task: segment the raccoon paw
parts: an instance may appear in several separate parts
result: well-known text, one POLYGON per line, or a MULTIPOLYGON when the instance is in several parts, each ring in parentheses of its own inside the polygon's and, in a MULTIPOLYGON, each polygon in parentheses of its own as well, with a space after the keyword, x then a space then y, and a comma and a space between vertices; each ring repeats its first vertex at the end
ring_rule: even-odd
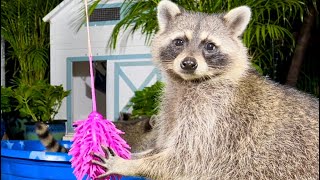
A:
POLYGON ((92 163, 97 165, 101 166, 107 170, 107 172, 103 174, 98 176, 97 179, 104 178, 111 175, 115 174, 119 174, 120 173, 115 171, 117 167, 116 166, 117 162, 122 160, 113 150, 107 147, 103 146, 102 147, 104 151, 106 156, 105 157, 99 154, 96 153, 92 154, 100 160, 101 161, 96 160, 92 160, 92 163))

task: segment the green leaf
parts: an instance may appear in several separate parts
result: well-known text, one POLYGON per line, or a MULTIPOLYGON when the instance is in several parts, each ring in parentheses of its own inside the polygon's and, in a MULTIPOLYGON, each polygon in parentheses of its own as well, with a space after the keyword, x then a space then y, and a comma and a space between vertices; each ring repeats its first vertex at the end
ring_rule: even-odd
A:
POLYGON ((130 102, 128 103, 127 108, 131 108, 132 106, 132 118, 136 118, 140 116, 145 116, 150 117, 158 112, 159 101, 162 94, 162 92, 164 85, 162 82, 159 81, 149 87, 146 87, 141 90, 139 90, 135 91, 135 96, 131 98, 130 102))

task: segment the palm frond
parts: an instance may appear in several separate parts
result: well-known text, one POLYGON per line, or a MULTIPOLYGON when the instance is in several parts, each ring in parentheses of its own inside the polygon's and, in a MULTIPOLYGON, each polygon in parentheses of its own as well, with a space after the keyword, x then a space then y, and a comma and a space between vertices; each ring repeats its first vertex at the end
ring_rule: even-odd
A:
POLYGON ((113 30, 107 46, 112 48, 112 49, 116 48, 117 41, 119 33, 120 33, 122 29, 124 31, 129 30, 129 34, 133 34, 138 30, 140 30, 145 36, 145 42, 148 43, 151 38, 155 33, 158 29, 158 27, 156 17, 156 10, 157 4, 160 0, 139 1, 135 0, 125 0, 122 6, 121 5, 123 19, 121 19, 119 23, 117 23, 113 30))
MULTIPOLYGON (((78 32, 83 25, 85 25, 86 19, 85 7, 83 1, 79 1, 79 4, 75 5, 77 6, 73 8, 77 9, 74 11, 77 13, 72 16, 70 21, 71 27, 75 32, 78 32)), ((102 0, 89 0, 88 3, 88 14, 90 15, 95 10, 98 5, 98 4, 102 2, 102 0)), ((105 0, 104 3, 107 3, 108 1, 109 0, 105 0)))
MULTIPOLYGON (((274 0, 239 0, 235 1, 227 0, 200 0, 196 1, 184 0, 171 0, 185 9, 192 11, 197 11, 207 13, 219 13, 227 11, 237 6, 246 5, 250 7, 252 11, 252 15, 251 20, 243 36, 243 41, 248 48, 253 64, 262 74, 276 77, 276 68, 281 61, 288 61, 287 54, 291 54, 295 46, 295 39, 293 35, 293 22, 302 21, 304 16, 309 13, 309 6, 314 6, 317 10, 317 0, 288 0, 284 1, 274 0)), ((110 38, 107 44, 107 48, 116 49, 119 35, 123 32, 127 32, 131 35, 138 31, 145 35, 145 43, 149 44, 153 36, 158 31, 158 26, 156 16, 156 7, 160 0, 124 0, 121 10, 121 21, 115 25, 110 38)))
POLYGON ((10 51, 9 58, 6 60, 14 60, 18 62, 19 68, 18 70, 21 78, 29 82, 32 82, 37 80, 46 78, 47 70, 49 59, 49 24, 42 21, 42 18, 54 8, 62 0, 18 0, 14 1, 4 0, 1 3, 1 32, 3 37, 8 43, 10 51))

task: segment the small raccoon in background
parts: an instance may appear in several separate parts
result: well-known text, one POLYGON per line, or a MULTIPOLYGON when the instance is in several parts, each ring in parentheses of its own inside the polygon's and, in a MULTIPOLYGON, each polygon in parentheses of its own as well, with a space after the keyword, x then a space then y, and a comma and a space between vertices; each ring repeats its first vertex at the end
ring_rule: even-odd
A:
POLYGON ((318 99, 289 87, 275 83, 259 75, 250 65, 247 51, 240 38, 250 20, 251 12, 250 8, 246 6, 237 7, 224 14, 208 14, 186 11, 170 1, 164 0, 158 4, 158 16, 159 30, 152 41, 152 56, 155 63, 163 73, 166 79, 165 93, 162 98, 160 114, 156 120, 155 128, 157 132, 156 144, 154 148, 131 160, 123 160, 105 148, 107 157, 96 154, 101 160, 93 162, 105 168, 109 171, 99 177, 103 177, 113 174, 136 176, 143 176, 156 180, 185 180, 189 179, 210 180, 278 180, 283 179, 314 180, 319 178, 319 103, 318 99))
POLYGON ((35 129, 39 139, 43 145, 46 149, 47 152, 58 152, 67 153, 69 150, 63 146, 58 143, 56 139, 54 139, 54 138, 50 132, 48 127, 49 126, 44 123, 41 122, 37 123, 35 129))
POLYGON ((150 118, 144 117, 146 118, 128 120, 126 121, 117 121, 113 122, 116 127, 120 130, 126 133, 121 135, 121 137, 129 144, 131 148, 130 151, 131 153, 135 153, 152 148, 154 146, 155 138, 155 131, 153 131, 153 127, 155 122, 154 118, 150 118))

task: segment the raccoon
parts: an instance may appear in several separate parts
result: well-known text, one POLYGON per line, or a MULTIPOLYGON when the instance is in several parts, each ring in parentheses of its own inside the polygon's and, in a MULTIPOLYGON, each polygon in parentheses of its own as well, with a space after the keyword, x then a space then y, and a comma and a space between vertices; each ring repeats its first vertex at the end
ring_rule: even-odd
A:
POLYGON ((165 91, 162 98, 160 114, 156 121, 155 127, 157 134, 155 147, 137 159, 125 160, 120 158, 111 150, 104 147, 106 155, 95 154, 99 159, 92 162, 107 169, 106 173, 99 176, 100 178, 115 174, 134 176, 143 176, 155 180, 188 179, 211 180, 255 179, 259 180, 288 179, 295 179, 304 180, 319 179, 319 103, 318 99, 289 87, 275 83, 259 75, 250 65, 247 50, 241 41, 241 36, 250 20, 251 14, 250 8, 246 6, 241 6, 221 14, 208 14, 186 11, 170 1, 164 0, 158 4, 157 14, 159 29, 152 42, 152 55, 154 62, 164 74, 166 81, 165 91))
POLYGON ((154 117, 150 118, 145 118, 128 120, 126 121, 117 121, 113 122, 118 129, 126 133, 120 136, 129 144, 131 149, 129 150, 133 153, 136 153, 153 148, 155 145, 155 131, 153 131, 153 127, 155 122, 154 117))
POLYGON ((49 130, 48 125, 46 125, 46 124, 41 122, 36 124, 35 130, 38 137, 43 146, 45 147, 47 152, 58 152, 67 153, 69 150, 57 142, 52 135, 49 130))

